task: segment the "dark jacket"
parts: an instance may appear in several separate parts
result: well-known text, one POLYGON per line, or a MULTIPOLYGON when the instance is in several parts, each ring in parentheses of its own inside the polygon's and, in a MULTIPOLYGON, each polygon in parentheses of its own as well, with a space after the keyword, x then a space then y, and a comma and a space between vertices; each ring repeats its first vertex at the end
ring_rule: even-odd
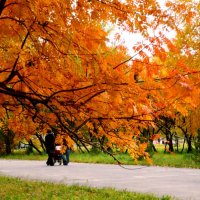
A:
POLYGON ((47 153, 51 151, 51 152, 55 150, 55 137, 53 133, 48 133, 45 137, 45 145, 47 153))

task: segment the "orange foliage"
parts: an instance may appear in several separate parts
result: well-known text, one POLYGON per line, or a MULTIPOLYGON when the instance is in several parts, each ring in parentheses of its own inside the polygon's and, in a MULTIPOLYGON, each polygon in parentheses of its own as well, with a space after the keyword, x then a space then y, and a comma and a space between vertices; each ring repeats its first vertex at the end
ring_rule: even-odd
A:
MULTIPOLYGON (((60 143, 65 136, 71 147, 75 141, 86 146, 92 142, 88 135, 96 138, 95 143, 98 147, 105 150, 110 147, 116 146, 123 151, 127 149, 135 160, 140 156, 149 156, 145 151, 146 145, 139 142, 140 132, 137 127, 154 126, 154 119, 165 114, 173 116, 176 111, 186 115, 188 111, 200 103, 195 99, 199 97, 199 76, 196 67, 197 60, 192 60, 187 53, 190 49, 183 46, 185 38, 178 33, 183 32, 184 23, 178 26, 178 21, 172 11, 183 18, 187 15, 186 11, 182 12, 184 4, 168 3, 170 13, 166 10, 162 10, 156 0, 149 1, 131 0, 122 1, 98 0, 71 0, 67 1, 61 0, 34 0, 30 1, 20 0, 7 0, 1 1, 0 16, 0 102, 1 118, 5 117, 6 113, 10 114, 9 127, 22 138, 29 138, 42 123, 41 131, 48 127, 54 127, 59 134, 57 139, 60 143), (143 37, 150 42, 148 46, 140 43, 134 49, 137 55, 130 57, 127 52, 127 48, 121 47, 109 47, 108 42, 108 32, 106 32, 105 24, 114 24, 127 31, 134 33, 140 32, 143 37), (154 37, 149 31, 149 27, 156 32, 159 27, 164 30, 169 29, 177 31, 177 38, 173 40, 161 33, 154 37)), ((187 22, 193 23, 194 10, 188 12, 187 22)), ((196 7, 192 4, 188 3, 192 8, 196 7)))

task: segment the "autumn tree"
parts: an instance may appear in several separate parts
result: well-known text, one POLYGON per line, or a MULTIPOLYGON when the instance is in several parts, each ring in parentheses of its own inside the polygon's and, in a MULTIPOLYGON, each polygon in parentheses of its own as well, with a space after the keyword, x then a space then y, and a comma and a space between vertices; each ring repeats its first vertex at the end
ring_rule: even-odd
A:
POLYGON ((199 105, 195 110, 191 111, 188 116, 183 118, 182 121, 185 123, 180 124, 180 121, 177 125, 182 131, 184 136, 187 143, 188 148, 187 152, 192 152, 194 146, 195 148, 196 146, 195 141, 198 141, 199 135, 199 130, 200 124, 199 120, 200 114, 200 110, 199 105))
MULTIPOLYGON (((198 87, 194 85, 198 78, 194 80, 187 76, 198 72, 185 61, 187 55, 182 55, 181 49, 169 38, 158 30, 165 32, 170 29, 179 32, 176 16, 161 8, 158 2, 154 0, 150 1, 88 0, 54 0, 50 1, 40 0, 27 1, 23 0, 0 0, 0 24, 1 28, 0 35, 0 93, 1 117, 4 118, 6 111, 11 113, 12 117, 9 121, 9 128, 22 137, 24 133, 28 137, 32 135, 39 123, 45 124, 40 132, 44 132, 47 127, 56 127, 59 141, 65 136, 72 147, 74 142, 79 143, 86 148, 92 141, 88 139, 82 131, 83 128, 90 130, 90 134, 97 138, 93 144, 105 151, 114 144, 122 149, 128 149, 133 158, 149 155, 145 152, 146 144, 140 142, 140 131, 137 127, 144 128, 154 125, 153 121, 164 113, 173 116, 175 109, 185 114, 188 109, 181 106, 187 101, 189 109, 193 102, 191 96, 200 94, 195 92, 198 87), (146 42, 137 44, 134 48, 135 54, 130 56, 127 49, 123 44, 116 46, 109 46, 107 27, 110 23, 122 29, 134 33, 140 33, 146 42), (105 143, 97 142, 106 137, 105 143)), ((181 3, 170 3, 166 5, 175 13, 183 18, 188 14, 182 12, 181 3)), ((116 34, 115 40, 120 40, 120 35, 116 34)), ((196 6, 187 1, 191 8, 196 6)), ((192 21, 192 13, 187 20, 192 21)))

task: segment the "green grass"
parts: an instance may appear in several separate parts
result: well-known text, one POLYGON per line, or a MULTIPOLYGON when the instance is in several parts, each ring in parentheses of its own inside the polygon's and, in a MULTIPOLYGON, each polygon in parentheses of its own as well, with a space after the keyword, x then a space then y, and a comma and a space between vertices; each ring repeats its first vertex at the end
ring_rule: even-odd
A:
POLYGON ((43 153, 45 154, 40 155, 36 152, 28 154, 27 155, 26 151, 23 149, 20 150, 16 150, 12 153, 8 155, 4 154, 0 154, 0 158, 7 159, 12 159, 27 160, 46 160, 47 156, 47 154, 43 153))
MULTIPOLYGON (((117 162, 117 161, 113 159, 114 158, 104 153, 100 152, 84 152, 86 153, 73 152, 70 157, 72 161, 77 162, 97 163, 114 164, 118 163, 117 162)), ((116 158, 123 163, 129 164, 133 164, 133 159, 127 154, 115 154, 116 158)))
POLYGON ((200 162, 197 162, 195 159, 195 158, 194 154, 190 153, 156 153, 153 155, 153 159, 154 165, 161 166, 175 167, 182 168, 200 168, 200 162))
MULTIPOLYGON (((191 153, 190 154, 183 152, 185 153, 164 153, 162 148, 158 148, 158 153, 153 153, 152 156, 153 165, 158 166, 178 167, 181 168, 200 168, 200 162, 194 159, 195 155, 191 153)), ((70 156, 70 161, 72 162, 93 163, 116 164, 118 163, 110 156, 101 152, 92 152, 88 153, 72 152, 70 156)), ((33 160, 44 160, 48 159, 46 154, 40 155, 39 154, 35 152, 28 155, 26 154, 24 150, 20 150, 22 151, 15 151, 13 154, 9 155, 0 155, 0 158, 11 159, 33 160)), ((122 164, 127 165, 148 165, 148 163, 144 160, 138 160, 138 162, 134 162, 134 160, 127 154, 117 153, 119 154, 115 154, 116 157, 122 164)))
MULTIPOLYGON (((154 153, 152 156, 153 165, 156 166, 166 166, 170 167, 189 168, 200 168, 200 162, 196 162, 194 158, 194 154, 190 154, 184 153, 183 154, 177 153, 172 153, 174 154, 160 152, 158 153, 154 153)), ((83 162, 96 163, 117 164, 117 163, 111 156, 103 154, 104 153, 86 153, 82 154, 78 153, 72 153, 71 156, 71 160, 75 162, 83 162)), ((122 164, 133 165, 150 165, 144 160, 139 160, 136 162, 127 154, 120 154, 116 155, 116 157, 122 164)))
POLYGON ((164 196, 160 198, 154 196, 150 194, 145 194, 135 193, 124 191, 117 191, 111 188, 107 188, 99 189, 75 185, 71 186, 67 186, 62 184, 57 184, 40 182, 28 181, 15 178, 4 177, 0 176, 0 194, 1 200, 59 200, 98 200, 154 200, 168 200, 173 199, 168 196, 164 196))

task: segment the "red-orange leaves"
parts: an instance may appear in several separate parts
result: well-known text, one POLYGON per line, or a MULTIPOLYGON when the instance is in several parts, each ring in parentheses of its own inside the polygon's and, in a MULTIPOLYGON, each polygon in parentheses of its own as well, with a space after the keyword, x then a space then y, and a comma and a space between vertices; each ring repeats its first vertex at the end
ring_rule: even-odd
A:
POLYGON ((0 102, 1 118, 6 118, 8 122, 7 126, 15 132, 21 138, 31 138, 36 129, 45 132, 48 127, 55 129, 58 133, 59 143, 65 137, 72 147, 74 142, 86 148, 93 145, 105 150, 109 148, 114 148, 129 152, 134 159, 148 155, 145 151, 146 145, 138 139, 141 133, 141 129, 151 126, 156 127, 153 120, 158 119, 161 115, 174 116, 177 111, 186 115, 189 109, 199 105, 199 80, 198 69, 200 61, 199 56, 199 33, 195 27, 199 27, 199 18, 192 14, 200 15, 194 3, 187 1, 168 3, 168 10, 161 9, 158 2, 154 0, 149 1, 131 0, 122 1, 116 0, 93 1, 83 0, 53 0, 34 0, 30 1, 22 0, 7 0, 5 6, 0 14, 0 102), (134 46, 132 56, 121 39, 124 30, 138 35, 132 40, 128 41, 129 46, 134 46), (108 26, 118 27, 121 32, 115 37, 114 42, 109 37, 108 26), (190 26, 186 25, 185 20, 190 22, 190 26), (172 38, 167 32, 174 33, 172 38))

